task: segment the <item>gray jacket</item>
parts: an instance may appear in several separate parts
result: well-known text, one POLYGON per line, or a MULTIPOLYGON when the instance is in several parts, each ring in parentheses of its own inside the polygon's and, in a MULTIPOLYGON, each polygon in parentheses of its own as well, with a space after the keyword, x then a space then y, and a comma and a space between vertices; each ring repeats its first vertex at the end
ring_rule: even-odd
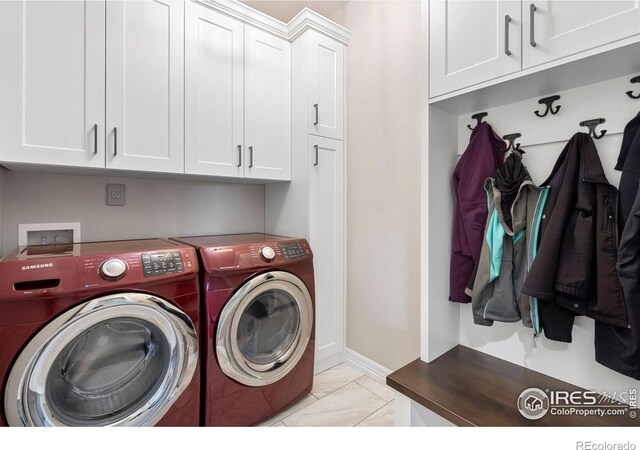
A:
POLYGON ((548 192, 548 187, 541 188, 535 185, 527 174, 526 179, 521 183, 510 209, 512 226, 506 224, 502 204, 502 194, 496 186, 496 178, 488 178, 485 184, 488 200, 488 216, 480 259, 479 263, 466 291, 472 299, 472 307, 475 324, 491 326, 494 321, 509 322, 522 321, 525 326, 534 328, 536 337, 540 332, 540 327, 537 310, 537 299, 521 293, 521 289, 536 254, 538 243, 539 226, 548 192))

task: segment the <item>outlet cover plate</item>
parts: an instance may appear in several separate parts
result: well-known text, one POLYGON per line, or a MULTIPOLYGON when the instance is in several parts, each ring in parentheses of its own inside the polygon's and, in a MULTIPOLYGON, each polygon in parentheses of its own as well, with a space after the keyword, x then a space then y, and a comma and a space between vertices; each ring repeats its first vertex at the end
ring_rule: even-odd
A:
POLYGON ((125 206, 125 184, 107 184, 107 206, 125 206))

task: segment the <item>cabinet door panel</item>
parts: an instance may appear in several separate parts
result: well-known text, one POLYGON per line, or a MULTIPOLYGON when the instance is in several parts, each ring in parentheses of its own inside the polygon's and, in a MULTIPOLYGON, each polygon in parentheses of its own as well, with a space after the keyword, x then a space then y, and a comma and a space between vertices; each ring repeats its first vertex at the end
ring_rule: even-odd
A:
POLYGON ((344 105, 344 45, 315 32, 311 32, 310 39, 310 76, 311 96, 309 133, 336 139, 343 139, 344 105))
POLYGON ((183 48, 184 44, 184 4, 181 0, 109 1, 107 7, 107 167, 111 168, 180 173, 184 171, 184 134, 183 130, 184 112, 183 48))
POLYGON ((195 174, 243 177, 242 159, 243 129, 243 82, 244 78, 243 49, 243 23, 188 1, 186 5, 186 28, 185 57, 186 62, 185 147, 185 172, 195 174))
POLYGON ((523 66, 527 68, 592 49, 629 37, 640 34, 640 2, 636 0, 624 1, 576 1, 553 0, 549 1, 523 1, 524 20, 523 66), (532 18, 534 23, 533 34, 531 28, 532 18))
POLYGON ((18 1, 12 2, 0 2, 0 161, 104 168, 104 74, 105 68, 104 1, 18 1))
POLYGON ((344 326, 344 153, 343 142, 337 140, 310 136, 310 194, 309 201, 310 219, 309 241, 314 254, 316 298, 316 360, 321 360, 342 351, 344 340, 343 332, 344 326))
POLYGON ((291 50, 289 42, 283 40, 249 26, 245 26, 245 157, 247 163, 245 167, 245 176, 251 178, 282 180, 290 180, 291 176, 291 50))
POLYGON ((483 82, 521 70, 521 6, 519 2, 504 0, 481 1, 463 0, 435 0, 430 2, 430 98, 483 82), (505 21, 508 15, 510 22, 505 21))

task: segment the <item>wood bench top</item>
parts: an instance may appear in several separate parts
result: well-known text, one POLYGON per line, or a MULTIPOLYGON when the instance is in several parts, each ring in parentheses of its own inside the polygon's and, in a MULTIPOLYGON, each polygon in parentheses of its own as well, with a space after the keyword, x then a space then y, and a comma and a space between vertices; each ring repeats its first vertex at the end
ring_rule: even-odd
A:
POLYGON ((430 363, 426 363, 418 359, 387 376, 387 385, 449 421, 460 426, 640 426, 640 419, 631 419, 628 412, 621 416, 605 416, 553 415, 549 412, 543 417, 537 420, 530 420, 522 416, 517 408, 517 400, 523 390, 533 387, 543 390, 564 391, 586 391, 581 388, 540 373, 469 348, 459 345, 430 363))

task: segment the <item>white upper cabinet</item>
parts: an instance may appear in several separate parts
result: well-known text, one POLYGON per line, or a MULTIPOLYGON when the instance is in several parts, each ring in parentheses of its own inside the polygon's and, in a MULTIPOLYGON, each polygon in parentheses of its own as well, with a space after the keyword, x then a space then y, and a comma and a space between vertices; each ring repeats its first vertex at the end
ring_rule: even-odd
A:
POLYGON ((310 68, 310 96, 311 94, 309 133, 321 136, 342 140, 344 136, 344 57, 345 49, 344 45, 317 32, 310 31, 310 56, 309 60, 310 68))
POLYGON ((103 1, 38 1, 22 2, 0 1, 0 160, 5 162, 94 167, 104 167, 105 41, 105 5, 103 1))
POLYGON ((186 2, 185 62, 185 172, 191 174, 243 177, 243 169, 244 109, 243 89, 244 75, 244 27, 243 23, 192 2, 186 2))
POLYGON ((464 0, 431 0, 430 5, 430 97, 434 97, 515 72, 521 71, 521 2, 505 0, 482 1, 464 0))
POLYGON ((245 160, 245 177, 274 180, 290 180, 291 175, 291 43, 245 24, 245 160))
POLYGON ((634 0, 628 1, 566 1, 551 0, 551 1, 523 2, 524 19, 523 28, 523 67, 527 68, 599 47, 640 33, 640 2, 634 0))
POLYGON ((108 1, 106 7, 107 64, 106 81, 106 131, 107 135, 106 164, 108 168, 180 173, 184 172, 184 3, 180 0, 147 0, 143 1, 108 1))

